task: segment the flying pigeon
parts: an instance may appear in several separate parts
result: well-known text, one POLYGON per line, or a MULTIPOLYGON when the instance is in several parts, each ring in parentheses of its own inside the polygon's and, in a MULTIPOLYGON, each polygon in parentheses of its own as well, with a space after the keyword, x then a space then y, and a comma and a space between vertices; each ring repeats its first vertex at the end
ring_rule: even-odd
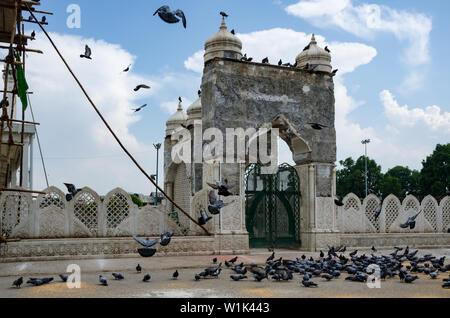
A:
POLYGON ((208 211, 213 215, 217 215, 219 214, 221 209, 229 205, 231 203, 225 203, 221 200, 218 200, 214 192, 215 191, 210 191, 209 196, 209 200, 210 204, 208 207, 208 211))
POLYGON ((171 231, 166 232, 161 235, 161 240, 160 245, 162 246, 166 246, 170 243, 171 239, 171 238, 174 234, 174 232, 170 230, 171 231))
POLYGON ((148 238, 144 239, 133 236, 134 240, 138 242, 140 244, 146 248, 149 248, 155 245, 159 242, 159 239, 151 240, 148 238))
POLYGON ((207 184, 212 188, 216 190, 219 190, 218 194, 221 196, 225 196, 226 197, 232 195, 234 195, 228 191, 230 187, 228 185, 228 181, 226 178, 224 182, 216 182, 216 184, 208 183, 207 184))
POLYGON ((131 63, 128 67, 123 70, 123 72, 127 72, 130 70, 131 66, 131 63))
POLYGON ((336 205, 340 207, 344 205, 343 200, 343 198, 339 196, 336 196, 336 199, 334 201, 336 205))
POLYGON ((139 84, 141 85, 136 86, 136 88, 134 88, 135 93, 136 92, 140 90, 141 89, 150 89, 151 87, 147 85, 143 84, 139 84))
POLYGON ((207 214, 204 208, 201 208, 200 212, 201 216, 202 217, 199 217, 198 221, 200 225, 204 225, 209 221, 213 218, 212 217, 207 215, 207 214))
POLYGON ((376 208, 374 211, 375 219, 376 221, 381 213, 382 209, 382 202, 380 202, 380 203, 376 208))
POLYGON ((23 283, 23 277, 20 277, 20 278, 14 281, 12 285, 15 286, 17 287, 15 288, 20 288, 20 287, 23 283))
POLYGON ((66 194, 66 199, 68 202, 72 200, 78 192, 82 191, 82 189, 77 189, 74 184, 64 183, 65 187, 66 186, 69 193, 70 194, 66 194))
POLYGON ((183 11, 179 9, 175 10, 176 11, 171 11, 170 7, 165 5, 165 6, 160 7, 158 10, 157 9, 153 15, 154 17, 157 13, 159 16, 164 22, 169 23, 177 23, 181 20, 179 18, 183 19, 182 20, 183 26, 186 30, 186 18, 183 11))
POLYGON ((108 286, 107 280, 104 276, 100 275, 99 276, 99 280, 100 284, 104 286, 108 286))
POLYGON ((422 210, 414 216, 410 217, 406 222, 406 223, 400 225, 401 228, 405 229, 409 227, 410 229, 414 229, 416 224, 415 220, 422 211, 422 210))
POLYGON ((329 127, 321 124, 315 123, 308 123, 309 126, 310 124, 312 128, 316 130, 322 130, 323 128, 327 128, 329 127))
POLYGON ((91 57, 92 52, 91 51, 91 50, 88 45, 85 45, 85 53, 80 55, 81 58, 93 59, 91 57))
POLYGON ((147 107, 147 104, 145 104, 136 109, 132 109, 135 113, 140 111, 144 108, 147 107))
POLYGON ((148 274, 145 274, 143 280, 144 282, 148 282, 151 278, 150 274, 146 273, 148 274))

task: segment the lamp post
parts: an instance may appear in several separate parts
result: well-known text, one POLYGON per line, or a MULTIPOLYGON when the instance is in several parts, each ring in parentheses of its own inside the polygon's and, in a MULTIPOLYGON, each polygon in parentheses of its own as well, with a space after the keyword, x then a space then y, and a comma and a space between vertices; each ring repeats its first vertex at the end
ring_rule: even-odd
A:
MULTIPOLYGON (((157 151, 156 171, 156 184, 158 184, 158 176, 159 158, 159 151, 161 147, 161 143, 156 143, 158 144, 154 144, 154 146, 157 151)), ((159 205, 158 204, 158 189, 156 186, 155 202, 155 206, 159 205)))
POLYGON ((371 140, 369 139, 367 139, 360 142, 365 146, 365 192, 366 198, 368 195, 368 179, 367 162, 367 144, 371 142, 371 140))

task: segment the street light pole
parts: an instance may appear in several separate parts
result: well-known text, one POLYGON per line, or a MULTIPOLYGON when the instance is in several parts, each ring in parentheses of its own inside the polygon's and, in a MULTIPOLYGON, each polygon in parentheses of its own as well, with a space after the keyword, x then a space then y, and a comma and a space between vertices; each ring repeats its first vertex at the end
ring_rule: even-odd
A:
MULTIPOLYGON (((159 151, 161 147, 161 143, 156 143, 158 144, 154 144, 154 146, 157 151, 156 171, 156 184, 158 184, 158 177, 159 159, 159 151)), ((158 204, 158 190, 156 186, 155 201, 155 206, 159 205, 158 204)))
POLYGON ((365 192, 366 198, 368 195, 368 179, 367 162, 367 144, 371 142, 370 138, 365 140, 364 140, 360 143, 364 144, 365 148, 365 192))

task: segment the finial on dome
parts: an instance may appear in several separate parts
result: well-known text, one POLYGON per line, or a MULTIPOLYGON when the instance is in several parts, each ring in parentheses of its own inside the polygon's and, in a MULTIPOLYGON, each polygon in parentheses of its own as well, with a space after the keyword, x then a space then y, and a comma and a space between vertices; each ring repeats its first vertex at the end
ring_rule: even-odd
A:
POLYGON ((317 44, 315 37, 315 36, 314 32, 312 35, 311 42, 313 44, 317 44))
POLYGON ((220 28, 220 29, 224 29, 227 30, 227 28, 225 20, 225 16, 222 16, 222 22, 220 28))
POLYGON ((182 103, 182 99, 183 98, 179 97, 179 103, 177 111, 182 111, 183 110, 182 103))

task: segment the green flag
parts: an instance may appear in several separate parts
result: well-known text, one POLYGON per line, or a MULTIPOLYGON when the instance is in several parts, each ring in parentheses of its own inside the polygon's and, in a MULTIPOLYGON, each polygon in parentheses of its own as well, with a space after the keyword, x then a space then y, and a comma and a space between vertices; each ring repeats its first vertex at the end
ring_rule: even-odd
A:
MULTIPOLYGON (((24 111, 26 109, 28 105, 27 95, 27 91, 29 87, 25 78, 25 74, 23 68, 21 64, 18 64, 16 68, 16 75, 18 95, 19 95, 24 111)), ((20 62, 20 55, 16 53, 17 61, 20 62)))

